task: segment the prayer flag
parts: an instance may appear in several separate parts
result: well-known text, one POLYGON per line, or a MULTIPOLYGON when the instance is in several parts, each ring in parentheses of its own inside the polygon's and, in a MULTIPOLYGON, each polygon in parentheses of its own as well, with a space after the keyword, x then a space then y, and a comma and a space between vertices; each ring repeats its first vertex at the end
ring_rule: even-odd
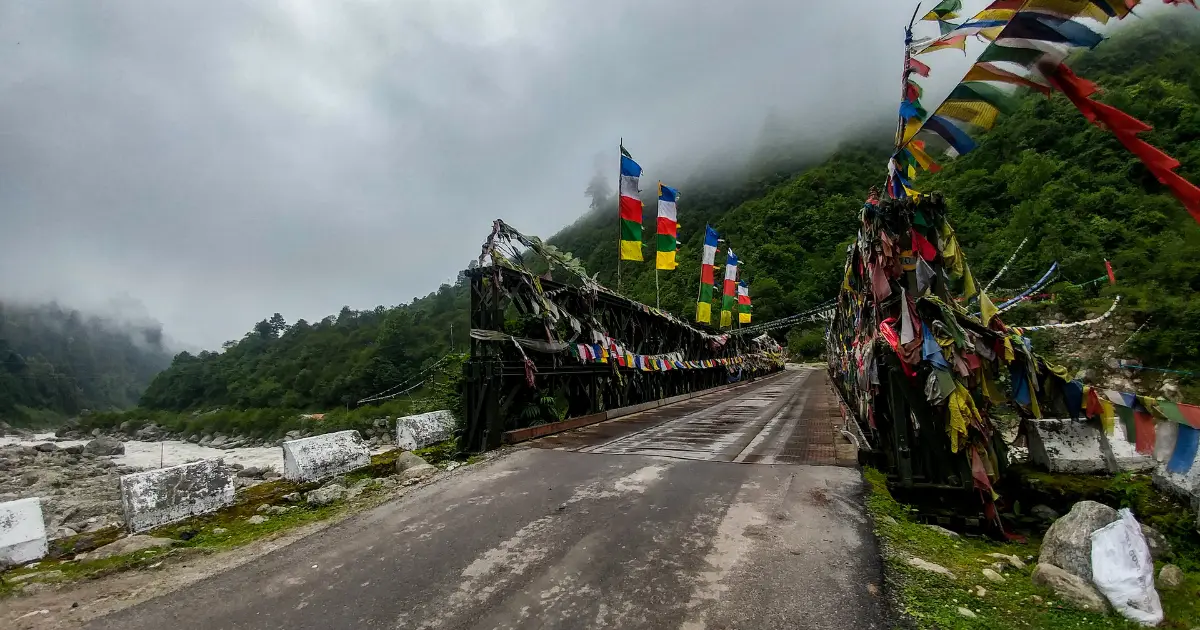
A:
POLYGON ((659 181, 659 192, 657 226, 657 242, 656 269, 665 270, 672 270, 676 268, 677 236, 677 201, 679 194, 678 190, 665 186, 659 181))
POLYGON ((711 324, 711 308, 714 290, 714 270, 716 251, 719 241, 719 235, 712 227, 706 225, 702 256, 700 288, 697 306, 696 322, 711 324))
POLYGON ((619 212, 621 224, 619 260, 642 261, 642 227, 643 205, 639 197, 639 179, 642 173, 642 169, 622 146, 621 151, 619 191, 619 212))
POLYGON ((739 323, 743 324, 747 324, 751 323, 751 302, 748 285, 744 281, 739 282, 738 291, 739 323))
POLYGON ((961 0, 943 0, 921 18, 924 21, 939 21, 951 19, 957 17, 956 11, 961 10, 962 6, 961 0))
POLYGON ((723 301, 721 313, 721 320, 720 327, 725 328, 732 326, 732 313, 736 302, 737 286, 738 258, 732 250, 728 248, 724 280, 724 286, 723 301))

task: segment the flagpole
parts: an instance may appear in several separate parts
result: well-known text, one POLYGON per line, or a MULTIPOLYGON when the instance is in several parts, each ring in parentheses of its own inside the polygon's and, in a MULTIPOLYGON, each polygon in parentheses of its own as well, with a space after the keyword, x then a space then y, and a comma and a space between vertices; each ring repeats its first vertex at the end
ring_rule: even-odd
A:
POLYGON ((659 289, 659 275, 656 261, 655 268, 656 292, 656 308, 661 308, 660 302, 659 289))
POLYGON ((621 275, 621 228, 622 228, 620 211, 621 191, 621 176, 620 165, 621 151, 623 151, 623 136, 619 141, 619 153, 618 184, 616 197, 618 204, 618 245, 617 249, 618 259, 617 266, 618 288, 618 293, 622 292, 621 275))

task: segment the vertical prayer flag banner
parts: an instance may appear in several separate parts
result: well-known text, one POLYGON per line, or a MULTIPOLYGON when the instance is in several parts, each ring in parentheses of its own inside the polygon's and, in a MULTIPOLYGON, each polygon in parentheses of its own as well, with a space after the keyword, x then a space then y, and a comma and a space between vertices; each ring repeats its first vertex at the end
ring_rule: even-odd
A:
POLYGON ((697 309, 696 322, 711 324, 711 311, 714 289, 714 271, 716 251, 719 241, 719 235, 712 227, 706 225, 702 257, 700 288, 697 309))
POLYGON ((738 259, 732 249, 728 249, 726 267, 724 279, 724 286, 723 301, 721 313, 720 326, 726 328, 732 326, 732 314, 735 305, 737 293, 737 283, 738 259))
POLYGON ((620 247, 619 260, 642 261, 642 227, 643 205, 639 197, 639 179, 643 171, 622 145, 621 152, 619 192, 620 238, 620 247))
POLYGON ((747 324, 751 323, 751 302, 748 285, 744 281, 739 282, 738 293, 739 324, 747 324))
POLYGON ((672 270, 676 268, 677 236, 678 225, 677 218, 677 200, 680 194, 677 190, 663 185, 659 181, 659 192, 657 226, 657 243, 656 268, 660 270, 672 270))

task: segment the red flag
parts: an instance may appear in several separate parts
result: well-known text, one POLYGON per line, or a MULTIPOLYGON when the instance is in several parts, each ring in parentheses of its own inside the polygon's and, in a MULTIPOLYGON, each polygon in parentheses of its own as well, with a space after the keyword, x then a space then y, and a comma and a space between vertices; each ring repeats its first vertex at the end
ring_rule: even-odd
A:
POLYGON ((1184 206, 1196 221, 1200 223, 1200 189, 1174 171, 1179 165, 1178 161, 1138 137, 1137 133, 1150 130, 1150 126, 1111 106, 1091 100, 1091 96, 1097 91, 1097 84, 1077 76, 1064 64, 1059 63, 1053 68, 1039 68, 1052 85, 1063 93, 1089 121, 1112 132, 1122 144, 1140 160, 1147 168, 1184 206))
POLYGON ((914 72, 923 77, 928 77, 930 72, 930 67, 918 60, 910 57, 907 61, 907 70, 914 72))
POLYGON ((1111 285, 1116 285, 1115 275, 1111 263, 1107 260, 1105 260, 1105 264, 1107 272, 1108 277, 1111 285))

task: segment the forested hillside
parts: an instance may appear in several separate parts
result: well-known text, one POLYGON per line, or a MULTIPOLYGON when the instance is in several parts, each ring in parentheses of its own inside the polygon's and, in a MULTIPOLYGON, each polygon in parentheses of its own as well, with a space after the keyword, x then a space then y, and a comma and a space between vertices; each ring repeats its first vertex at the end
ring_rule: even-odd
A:
POLYGON ((131 407, 153 377, 170 363, 170 355, 163 346, 161 329, 154 325, 133 325, 114 322, 53 304, 33 306, 0 302, 0 420, 16 425, 36 424, 54 417, 75 414, 84 409, 105 410, 131 407))
MULTIPOLYGON (((1023 98, 1018 113, 1003 119, 974 152, 946 163, 943 172, 917 180, 920 191, 944 191, 973 272, 986 283, 1027 235, 1031 241, 998 287, 1019 288, 1038 278, 1055 260, 1062 268, 1058 290, 1070 315, 1081 316, 1080 300, 1119 292, 1126 296, 1122 312, 1148 324, 1128 348, 1148 365, 1195 371, 1200 366, 1200 227, 1112 136, 1089 125, 1065 98, 1033 95, 1023 98), (1104 259, 1112 260, 1120 282, 1114 289, 1101 282, 1079 289, 1070 287, 1104 274, 1104 259)), ((740 256, 754 301, 757 323, 788 315, 836 295, 847 244, 854 238, 858 212, 869 187, 883 184, 891 132, 884 129, 863 134, 879 142, 848 141, 831 157, 804 155, 800 142, 772 142, 792 152, 759 155, 730 173, 698 175, 678 183, 681 251, 678 270, 659 273, 662 307, 691 319, 699 280, 700 241, 705 223, 712 223, 740 256)), ((345 310, 316 324, 269 319, 220 353, 184 354, 152 384, 142 400, 147 407, 179 410, 214 406, 324 408, 342 405, 398 383, 448 351, 451 322, 464 350, 468 323, 466 287, 460 282, 407 305, 363 311, 345 310)), ((1200 18, 1186 12, 1136 25, 1074 62, 1077 72, 1107 89, 1102 98, 1155 126, 1146 139, 1182 161, 1181 175, 1200 182, 1200 18)), ((607 285, 616 287, 617 217, 611 184, 596 180, 588 188, 594 210, 549 240, 561 249, 572 252, 607 285)), ((622 291, 651 305, 655 301, 653 181, 644 181, 646 263, 622 263, 622 291)), ((821 345, 819 332, 793 336, 793 349, 809 351, 821 345)), ((1010 315, 1016 323, 1025 317, 1020 308, 1010 315)))

